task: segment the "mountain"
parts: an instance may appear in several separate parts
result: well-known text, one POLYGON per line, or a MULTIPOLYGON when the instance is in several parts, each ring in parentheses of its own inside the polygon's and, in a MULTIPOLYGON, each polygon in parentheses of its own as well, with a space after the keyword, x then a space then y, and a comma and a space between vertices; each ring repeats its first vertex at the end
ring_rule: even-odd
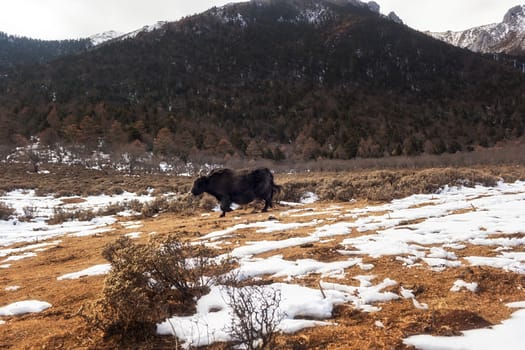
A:
POLYGON ((38 135, 44 144, 62 143, 111 149, 132 145, 137 149, 151 150, 160 156, 176 155, 181 158, 232 157, 287 159, 374 157, 389 155, 453 152, 491 145, 521 136, 525 125, 524 77, 515 70, 471 52, 441 42, 379 14, 377 7, 356 1, 332 0, 257 0, 213 8, 203 13, 165 24, 129 37, 111 41, 78 55, 65 56, 41 65, 14 68, 0 82, 0 139, 7 143, 38 135))
POLYGON ((462 31, 450 31, 438 33, 427 32, 429 35, 459 47, 468 49, 475 52, 488 53, 503 53, 511 55, 525 55, 525 5, 519 5, 510 9, 505 15, 502 22, 476 27, 462 31))
POLYGON ((71 40, 41 40, 15 36, 0 32, 0 70, 13 67, 17 65, 23 65, 39 63, 45 63, 63 55, 76 54, 85 51, 92 46, 91 42, 87 39, 71 40))

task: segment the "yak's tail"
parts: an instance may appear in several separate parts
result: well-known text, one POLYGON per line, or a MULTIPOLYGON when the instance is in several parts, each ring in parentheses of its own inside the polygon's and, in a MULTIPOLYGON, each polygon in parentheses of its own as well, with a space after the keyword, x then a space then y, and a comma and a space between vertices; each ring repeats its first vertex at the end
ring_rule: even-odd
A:
POLYGON ((273 182, 273 179, 271 184, 272 188, 272 192, 275 193, 280 193, 282 190, 282 186, 278 185, 273 182))

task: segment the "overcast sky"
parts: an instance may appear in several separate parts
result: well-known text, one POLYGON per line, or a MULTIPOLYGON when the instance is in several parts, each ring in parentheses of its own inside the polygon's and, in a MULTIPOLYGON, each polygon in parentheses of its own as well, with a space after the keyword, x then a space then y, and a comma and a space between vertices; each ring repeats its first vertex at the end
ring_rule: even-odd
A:
MULTIPOLYGON (((122 32, 128 32, 162 20, 174 21, 184 16, 201 12, 211 7, 223 5, 233 0, 0 0, 1 7, 0 16, 0 31, 10 34, 42 39, 55 39, 80 38, 111 30, 122 32)), ((381 12, 386 14, 394 10, 406 24, 416 29, 438 31, 466 29, 478 25, 500 22, 508 9, 519 4, 519 0, 376 0, 381 6, 381 12)))

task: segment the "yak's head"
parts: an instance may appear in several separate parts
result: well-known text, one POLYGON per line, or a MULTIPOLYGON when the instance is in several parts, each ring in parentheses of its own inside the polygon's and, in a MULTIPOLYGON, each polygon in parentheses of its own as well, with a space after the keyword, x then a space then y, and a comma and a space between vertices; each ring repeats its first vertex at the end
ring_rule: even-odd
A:
POLYGON ((205 176, 201 177, 200 177, 197 179, 195 181, 192 188, 191 193, 196 196, 201 194, 207 191, 208 183, 208 178, 205 176))

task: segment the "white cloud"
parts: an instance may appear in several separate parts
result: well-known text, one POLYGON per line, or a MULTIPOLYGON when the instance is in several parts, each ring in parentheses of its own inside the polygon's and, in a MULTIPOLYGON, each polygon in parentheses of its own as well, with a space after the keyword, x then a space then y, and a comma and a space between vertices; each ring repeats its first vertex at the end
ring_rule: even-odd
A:
POLYGON ((0 30, 12 34, 43 39, 60 39, 85 37, 106 31, 113 30, 121 32, 129 32, 148 25, 164 20, 174 21, 184 16, 204 11, 210 7, 223 5, 229 1, 202 0, 194 1, 185 1, 155 0, 146 1, 136 0, 51 0, 25 0, 23 1, 11 1, 2 4, 3 8, 0 14, 0 30))

